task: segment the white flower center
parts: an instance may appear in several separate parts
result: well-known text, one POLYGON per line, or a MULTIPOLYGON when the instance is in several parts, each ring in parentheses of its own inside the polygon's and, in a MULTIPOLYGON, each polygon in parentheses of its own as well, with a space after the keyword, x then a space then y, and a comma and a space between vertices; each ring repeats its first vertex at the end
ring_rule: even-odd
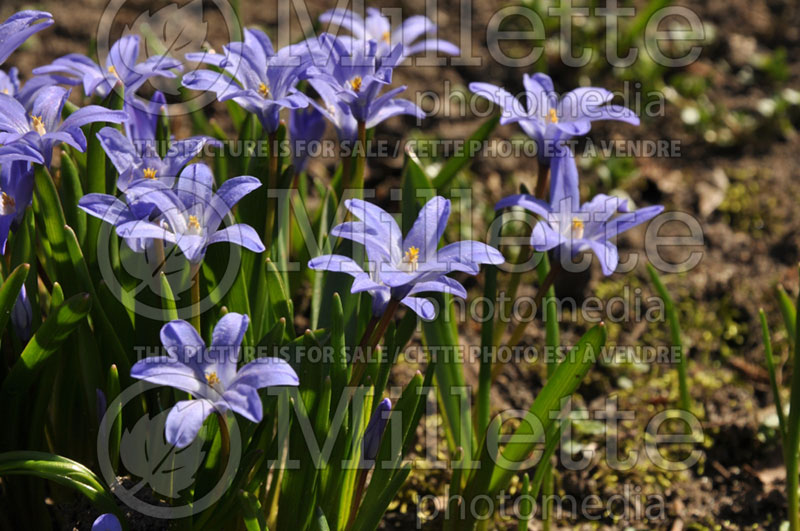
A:
POLYGON ((0 215, 10 215, 16 213, 16 204, 14 199, 5 192, 0 192, 0 215))

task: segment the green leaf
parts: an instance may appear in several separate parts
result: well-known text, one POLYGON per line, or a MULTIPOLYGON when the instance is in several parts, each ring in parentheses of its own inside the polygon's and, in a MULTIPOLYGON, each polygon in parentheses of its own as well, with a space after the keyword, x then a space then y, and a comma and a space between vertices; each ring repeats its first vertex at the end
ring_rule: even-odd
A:
POLYGON ((372 505, 361 504, 364 510, 360 510, 352 527, 352 531, 373 530, 377 528, 386 510, 393 499, 404 483, 411 471, 411 466, 408 462, 393 477, 389 484, 387 484, 376 501, 372 505))
POLYGON ((676 351, 678 358, 679 390, 680 394, 680 408, 690 412, 692 403, 688 387, 688 375, 686 353, 681 336, 681 332, 679 320, 675 305, 668 291, 661 280, 656 270, 651 264, 647 264, 648 272, 655 287, 659 295, 663 300, 671 334, 671 345, 676 351))
POLYGON ((238 494, 238 498, 239 504, 242 510, 242 517, 246 531, 267 531, 267 526, 266 521, 260 504, 257 497, 245 491, 241 490, 238 494))
POLYGON ((88 498, 91 503, 101 512, 105 513, 109 512, 116 514, 125 527, 125 521, 113 498, 93 472, 81 464, 63 457, 43 452, 25 451, 14 451, 0 454, 0 476, 19 475, 35 476, 52 481, 76 490, 88 498))
POLYGON ((433 321, 422 323, 423 339, 426 347, 432 347, 431 351, 434 355, 434 359, 430 361, 435 367, 436 386, 443 409, 448 444, 451 452, 457 447, 462 447, 466 457, 472 457, 474 449, 471 416, 469 405, 470 398, 467 394, 462 357, 457 355, 460 351, 458 332, 456 328, 455 306, 452 301, 452 296, 448 294, 437 294, 431 297, 440 310, 440 315, 433 321))
MULTIPOLYGON (((122 433, 122 404, 120 404, 114 413, 114 418, 109 439, 109 459, 115 472, 118 470, 119 456, 119 451, 122 433)), ((112 364, 109 370, 107 381, 106 403, 111 404, 119 395, 121 390, 119 379, 119 374, 116 365, 112 364)), ((98 412, 100 416, 106 412, 98 412)))
POLYGON ((61 191, 61 199, 62 203, 65 207, 65 215, 67 224, 74 228, 77 237, 82 246, 86 239, 87 221, 87 215, 83 210, 78 207, 78 202, 84 195, 78 169, 76 164, 66 151, 62 151, 61 156, 61 179, 60 183, 61 191))
MULTIPOLYGON (((508 467, 498 463, 494 470, 488 490, 492 494, 496 493, 506 486, 517 471, 515 466, 524 461, 546 432, 553 421, 550 414, 559 412, 561 406, 560 400, 573 394, 596 359, 606 340, 606 331, 604 325, 600 324, 589 330, 558 366, 530 408, 530 413, 538 419, 538 423, 522 422, 502 452, 503 461, 510 463, 508 467)), ((485 486, 472 486, 477 489, 471 492, 486 491, 485 486)))
POLYGON ((77 327, 80 322, 87 316, 91 306, 91 301, 88 294, 78 294, 68 300, 61 306, 55 309, 38 330, 23 351, 3 383, 2 389, 3 395, 20 395, 26 391, 39 371, 48 359, 77 327))
POLYGON ((9 275, 0 288, 0 335, 5 329, 16 301, 29 272, 30 268, 30 264, 21 264, 9 275))
POLYGON ((169 322, 179 319, 175 298, 168 280, 164 271, 160 271, 159 273, 160 279, 161 295, 162 306, 164 313, 164 322, 169 322))
POLYGON ((446 188, 459 171, 467 165, 472 159, 484 146, 484 142, 499 124, 500 116, 494 116, 485 122, 467 139, 464 152, 460 155, 449 158, 437 175, 433 180, 433 184, 439 192, 446 188))
POLYGON ((779 306, 783 317, 789 339, 790 345, 793 345, 796 335, 796 308, 794 302, 780 284, 777 288, 779 306))

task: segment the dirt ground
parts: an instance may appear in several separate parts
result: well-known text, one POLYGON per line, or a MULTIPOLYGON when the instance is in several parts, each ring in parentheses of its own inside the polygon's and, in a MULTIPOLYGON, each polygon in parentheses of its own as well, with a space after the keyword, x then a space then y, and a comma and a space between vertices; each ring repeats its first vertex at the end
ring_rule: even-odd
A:
MULTIPOLYGON (((703 457, 688 471, 672 473, 642 462, 626 472, 612 471, 599 462, 578 473, 560 471, 556 490, 579 498, 591 494, 609 496, 632 486, 639 497, 657 492, 666 498, 665 520, 647 522, 604 515, 594 522, 563 519, 558 523, 566 528, 645 529, 777 529, 785 510, 784 479, 758 319, 758 308, 767 310, 778 357, 787 358, 787 341, 773 290, 779 282, 792 294, 798 290, 800 170, 800 104, 792 101, 800 87, 800 5, 795 0, 717 0, 686 4, 699 15, 710 32, 699 59, 688 67, 662 72, 652 88, 668 95, 662 116, 646 119, 638 129, 618 123, 596 123, 589 139, 678 140, 680 156, 636 158, 626 170, 627 161, 589 161, 581 173, 584 191, 608 190, 608 172, 622 174, 618 185, 638 204, 664 204, 668 211, 687 212, 699 221, 704 237, 702 260, 688 272, 665 276, 665 282, 678 302, 690 360, 690 389, 704 428, 703 457), (768 101, 780 103, 771 114, 768 101)), ((593 369, 575 401, 591 410, 602 409, 606 396, 617 397, 620 409, 635 410, 637 420, 622 422, 621 447, 630 451, 643 440, 646 420, 675 402, 678 390, 674 369, 656 364, 602 364, 593 369)), ((11 59, 27 77, 31 68, 69 52, 84 52, 94 36, 105 1, 60 2, 44 0, 34 6, 53 12, 57 23, 11 59)), ((483 67, 461 66, 398 68, 395 79, 409 86, 408 94, 447 87, 464 89, 471 81, 488 81, 519 91, 523 69, 502 67, 491 60, 483 37, 473 40, 473 52, 483 59, 483 67)), ((488 205, 516 190, 521 182, 532 188, 537 167, 531 158, 479 158, 466 184, 488 205)), ((556 290, 581 298, 593 293, 609 298, 639 287, 644 299, 654 294, 642 263, 632 273, 604 278, 596 267, 590 278, 565 278, 556 290)), ((527 407, 542 385, 542 366, 506 366, 493 393, 495 407, 527 407)), ((417 496, 440 493, 449 476, 440 470, 413 474, 408 488, 387 517, 385 527, 403 529, 412 524, 417 496)), ((560 66, 559 57, 548 54, 546 65, 561 92, 580 82, 620 90, 625 74, 598 67, 587 80, 584 73, 560 66)), ((663 345, 669 336, 665 323, 627 322, 609 325, 610 341, 620 345, 663 345)), ((422 127, 426 136, 462 139, 481 123, 475 116, 441 115, 428 117, 422 127)), ((241 2, 246 25, 261 25, 275 32, 275 2, 241 2)), ((458 42, 458 0, 438 0, 440 36, 458 42)), ((400 179, 401 159, 371 160, 368 186, 400 179)), ((499 3, 474 1, 472 26, 482 34, 499 3)), ((582 447, 603 451, 604 440, 585 422, 575 437, 582 447)), ((619 242, 622 255, 644 247, 644 229, 625 234, 619 242)), ((380 129, 379 137, 401 138, 415 123, 396 119, 380 129)), ((405 16, 424 12, 425 0, 385 1, 370 3, 376 7, 402 4, 405 16)), ((586 325, 579 320, 564 327, 565 342, 573 341, 586 325)), ((499 128, 492 138, 513 138, 521 134, 513 125, 499 128)), ((334 3, 315 0, 308 5, 314 18, 334 3)), ((479 329, 463 326, 464 342, 478 342, 479 329)), ((3 17, 24 4, 5 1, 0 11, 3 17)), ((529 342, 540 342, 544 333, 531 326, 529 342)), ((149 2, 126 2, 133 14, 149 2)), ((311 172, 324 176, 326 169, 320 162, 311 172)), ((535 286, 523 284, 522 293, 535 294, 535 286)), ((394 377, 401 382, 408 378, 402 367, 394 377)), ((210 41, 214 44, 214 25, 209 24, 210 41)), ((383 185, 378 200, 385 200, 383 185)))

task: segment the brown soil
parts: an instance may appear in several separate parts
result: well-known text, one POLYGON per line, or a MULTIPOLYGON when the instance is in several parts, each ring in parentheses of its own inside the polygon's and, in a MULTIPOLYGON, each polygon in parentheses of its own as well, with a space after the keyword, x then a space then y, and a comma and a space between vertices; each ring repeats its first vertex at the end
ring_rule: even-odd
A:
MULTIPOLYGON (((800 4, 793 0, 717 0, 690 5, 712 29, 715 36, 704 48, 699 61, 684 69, 664 73, 667 84, 684 75, 705 80, 704 96, 725 113, 752 117, 757 125, 734 134, 732 143, 709 142, 707 131, 684 125, 679 106, 668 102, 663 117, 647 120, 636 131, 624 124, 601 123, 592 128, 590 139, 679 139, 680 157, 636 159, 636 174, 621 185, 637 204, 663 204, 671 211, 689 212, 700 221, 706 241, 701 262, 689 272, 664 278, 679 305, 690 358, 691 391, 705 430, 704 454, 699 463, 684 473, 665 473, 647 464, 616 474, 600 462, 579 473, 559 472, 558 491, 580 498, 592 494, 608 496, 621 491, 623 483, 640 487, 643 494, 660 493, 667 499, 666 520, 644 523, 603 517, 597 522, 561 520, 564 527, 666 529, 777 529, 785 510, 780 444, 766 420, 773 411, 758 323, 758 307, 767 309, 778 356, 787 358, 786 336, 774 296, 774 285, 781 282, 791 293, 798 290, 797 274, 800 183, 800 136, 759 113, 759 102, 788 88, 800 89, 800 4), (776 81, 747 63, 750 56, 780 49, 786 50, 786 78, 776 81)), ((678 395, 674 370, 654 364, 646 367, 598 365, 581 388, 576 402, 596 410, 610 393, 619 398, 619 407, 635 410, 637 421, 622 423, 621 446, 631 449, 642 440, 647 419, 672 404, 678 395)), ((84 52, 92 41, 105 1, 60 2, 41 0, 35 5, 54 13, 56 25, 10 59, 27 77, 31 68, 69 52, 84 52)), ((409 85, 409 92, 460 87, 481 79, 518 91, 523 70, 502 67, 491 61, 484 41, 479 38, 473 44, 473 52, 484 60, 482 67, 398 68, 396 80, 409 85)), ((489 205, 524 183, 531 188, 535 178, 535 162, 522 158, 482 158, 473 165, 471 180, 462 181, 489 205)), ((542 385, 542 366, 506 366, 493 393, 495 407, 527 407, 542 385)), ((604 279, 596 268, 589 279, 568 279, 557 287, 583 297, 595 292, 614 297, 627 285, 641 287, 645 298, 653 292, 642 264, 631 273, 604 279)), ((413 523, 416 495, 440 494, 449 474, 425 471, 413 475, 408 488, 386 519, 386 528, 405 528, 413 523)), ((620 345, 661 345, 669 338, 665 323, 610 325, 610 341, 620 345)), ((424 134, 444 138, 465 138, 481 121, 471 116, 429 117, 423 125, 424 134)), ((244 21, 275 31, 275 1, 243 4, 244 21)), ((458 1, 439 0, 440 36, 458 42, 458 1)), ((399 181, 401 160, 372 160, 368 185, 399 181)), ((549 58, 547 66, 560 91, 577 84, 577 72, 560 66, 557 56, 549 58)), ((492 13, 501 6, 486 2, 473 2, 473 28, 482 35, 492 13)), ((622 255, 643 248, 644 229, 625 234, 619 243, 622 255)), ((413 123, 395 118, 378 132, 388 139, 401 138, 413 123)), ((618 90, 623 82, 610 71, 600 69, 590 83, 618 90)), ((606 188, 596 168, 582 171, 584 192, 606 188)), ((570 343, 586 328, 584 322, 565 325, 564 341, 570 343)), ((424 13, 424 0, 401 1, 405 15, 424 13)), ((576 439, 603 451, 603 439, 588 431, 576 439)), ((796 104, 781 115, 796 129, 800 124, 800 111, 796 104)), ((520 133, 513 125, 497 129, 493 138, 509 138, 520 133)), ((314 17, 334 3, 315 0, 308 7, 314 17)), ((463 326, 464 342, 478 342, 478 329, 463 326)), ((3 19, 23 4, 12 0, 0 8, 3 19)), ((529 341, 540 345, 544 334, 531 326, 529 341)), ((402 383, 414 367, 400 368, 393 378, 402 383)), ((133 14, 151 2, 127 2, 133 14)), ((534 294, 533 280, 523 284, 523 293, 534 294)), ((397 6, 399 1, 382 0, 371 5, 397 6)), ((311 170, 321 176, 326 169, 318 164, 311 170)), ((387 198, 386 186, 381 184, 379 199, 387 198)), ((209 39, 216 47, 214 24, 209 39)))

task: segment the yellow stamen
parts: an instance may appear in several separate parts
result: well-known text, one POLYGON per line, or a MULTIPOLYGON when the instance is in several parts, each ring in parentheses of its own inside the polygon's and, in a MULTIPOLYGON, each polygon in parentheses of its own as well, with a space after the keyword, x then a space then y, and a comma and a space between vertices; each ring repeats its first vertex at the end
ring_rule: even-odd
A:
POLYGON ((195 232, 199 232, 201 228, 197 217, 193 215, 190 215, 188 221, 188 227, 191 231, 195 232))
POLYGON ((261 83, 259 86, 259 91, 260 95, 264 98, 268 98, 270 96, 270 92, 269 88, 265 83, 261 83))
POLYGON ((416 270, 418 264, 419 254, 420 250, 416 247, 412 246, 405 252, 404 261, 410 265, 412 270, 416 270))
POLYGON ((350 83, 352 88, 355 92, 359 92, 361 88, 362 82, 362 78, 359 76, 355 76, 351 81, 350 83))
POLYGON ((572 232, 573 238, 579 239, 583 237, 584 231, 584 225, 583 221, 577 218, 573 218, 571 226, 572 226, 572 232))
POLYGON ((157 173, 156 169, 152 168, 153 167, 149 167, 144 169, 143 174, 144 178, 149 179, 156 179, 156 175, 157 173))
POLYGON ((118 79, 120 79, 116 69, 115 66, 112 65, 108 67, 107 71, 112 74, 118 79))
POLYGON ((382 39, 388 44, 392 43, 391 42, 391 35, 389 31, 387 31, 382 34, 382 39))
POLYGON ((211 373, 205 375, 208 385, 213 387, 214 386, 220 384, 221 382, 216 372, 212 371, 211 373))
POLYGON ((3 88, 3 93, 7 95, 9 94, 9 90, 10 89, 6 88, 4 90, 3 88))
POLYGON ((40 136, 45 134, 46 130, 42 120, 42 116, 35 116, 31 115, 32 123, 32 127, 40 136))
POLYGON ((553 124, 558 123, 558 117, 556 113, 556 109, 550 108, 549 111, 549 119, 553 124))

